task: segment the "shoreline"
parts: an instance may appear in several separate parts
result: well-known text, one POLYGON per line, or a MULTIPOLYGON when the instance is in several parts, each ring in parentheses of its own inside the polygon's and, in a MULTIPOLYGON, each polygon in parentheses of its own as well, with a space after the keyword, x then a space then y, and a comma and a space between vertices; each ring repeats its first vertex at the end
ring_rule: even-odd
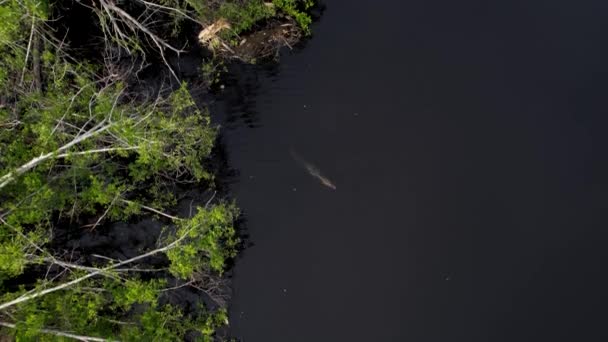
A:
MULTIPOLYGON (((52 22, 52 18, 67 8, 40 6, 43 2, 28 0, 34 7, 7 6, 6 10, 27 17, 26 22, 14 20, 7 35, 15 44, 3 46, 3 64, 11 63, 0 97, 0 125, 14 125, 0 136, 0 151, 8 151, 0 161, 3 182, 0 191, 0 258, 5 262, 0 271, 0 287, 4 292, 0 300, 0 336, 19 338, 40 336, 97 339, 137 340, 151 338, 174 340, 197 338, 207 341, 225 337, 229 287, 226 276, 240 246, 239 212, 222 177, 228 170, 217 124, 211 121, 206 100, 215 98, 213 87, 219 87, 227 58, 250 64, 278 55, 280 48, 299 42, 308 16, 296 9, 300 1, 275 1, 273 7, 255 0, 240 8, 218 5, 216 14, 229 16, 241 32, 215 32, 203 49, 189 40, 192 52, 174 58, 167 51, 178 52, 179 33, 174 38, 138 20, 137 11, 191 22, 196 9, 167 9, 144 3, 141 8, 122 7, 103 0, 87 10, 99 16, 100 32, 89 24, 91 31, 70 33, 70 24, 86 22, 85 16, 74 21, 52 22), (60 25, 68 25, 65 37, 90 42, 87 48, 75 50, 56 38, 60 25), (28 35, 20 28, 29 21, 28 35), (106 39, 101 41, 94 35, 102 32, 106 39), (56 28, 48 30, 46 20, 56 28), (25 66, 15 62, 24 59, 25 66)), ((303 1, 301 7, 308 10, 313 2, 303 1)), ((192 34, 192 24, 181 27, 192 34)))

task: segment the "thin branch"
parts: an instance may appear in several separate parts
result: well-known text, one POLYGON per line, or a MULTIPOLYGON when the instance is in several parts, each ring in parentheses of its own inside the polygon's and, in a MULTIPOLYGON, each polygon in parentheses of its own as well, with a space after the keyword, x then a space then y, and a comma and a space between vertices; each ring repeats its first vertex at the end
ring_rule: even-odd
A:
POLYGON ((150 2, 142 0, 137 0, 140 2, 146 5, 151 7, 155 7, 166 10, 167 11, 173 11, 190 20, 201 25, 203 25, 203 23, 198 20, 195 19, 179 9, 150 2))
POLYGON ((34 80, 34 87, 36 92, 40 92, 42 89, 42 85, 41 62, 41 45, 42 41, 39 35, 33 36, 32 57, 32 69, 34 80))
POLYGON ((136 146, 132 147, 126 147, 108 148, 96 149, 83 151, 60 154, 56 155, 55 158, 63 158, 74 155, 85 155, 98 153, 102 153, 115 151, 119 151, 136 150, 140 148, 139 146, 136 146))
POLYGON ((125 265, 157 254, 166 252, 174 248, 182 242, 188 236, 190 231, 196 227, 192 227, 175 241, 161 248, 156 249, 138 256, 120 262, 92 272, 86 275, 54 287, 21 296, 15 299, 0 305, 0 311, 15 305, 53 292, 68 288, 90 278, 107 272, 125 265))
POLYGON ((29 57, 34 34, 35 30, 35 17, 32 17, 32 22, 30 35, 26 53, 23 70, 22 71, 20 82, 20 87, 23 83, 25 74, 27 68, 27 64, 29 57))
POLYGON ((194 284, 195 280, 193 280, 186 282, 182 283, 182 284, 167 288, 160 289, 159 292, 164 292, 171 291, 185 287, 190 286, 194 284))
POLYGON ((106 260, 113 262, 115 262, 119 260, 115 259, 104 256, 96 254, 91 254, 91 258, 92 257, 98 258, 106 260))
POLYGON ((135 202, 123 199, 119 200, 124 203, 131 204, 136 204, 140 206, 141 208, 155 213, 173 220, 179 221, 184 220, 184 219, 174 216, 165 213, 151 207, 146 206, 135 202))
MULTIPOLYGON (((111 2, 104 0, 100 0, 100 4, 106 11, 116 30, 116 25, 115 20, 108 11, 110 10, 116 13, 127 22, 127 26, 132 30, 134 30, 133 26, 146 34, 154 43, 158 48, 162 59, 164 63, 178 82, 180 81, 177 75, 171 67, 166 59, 164 52, 164 48, 174 51, 178 55, 185 51, 176 48, 166 42, 151 31, 144 25, 134 18, 128 13, 111 2)), ((121 34, 120 30, 116 33, 121 34)))
POLYGON ((83 86, 71 97, 70 102, 63 115, 61 119, 57 121, 57 125, 52 129, 51 135, 53 135, 58 128, 61 123, 65 123, 63 121, 67 115, 69 110, 71 109, 76 98, 87 88, 106 81, 110 78, 109 77, 105 77, 97 81, 91 82, 83 86))
POLYGON ((213 194, 210 199, 206 202, 205 207, 205 209, 207 209, 209 205, 215 197, 217 192, 218 191, 214 191, 213 194))
POLYGON ((22 232, 18 229, 7 222, 2 218, 0 218, 1 223, 6 225, 19 235, 21 237, 25 240, 37 250, 45 254, 46 254, 50 255, 39 246, 30 239, 22 232))
POLYGON ((119 196, 121 194, 116 194, 112 201, 111 202, 108 206, 108 207, 103 214, 99 218, 95 223, 90 230, 94 230, 105 217, 108 213, 114 204, 116 200, 119 196))

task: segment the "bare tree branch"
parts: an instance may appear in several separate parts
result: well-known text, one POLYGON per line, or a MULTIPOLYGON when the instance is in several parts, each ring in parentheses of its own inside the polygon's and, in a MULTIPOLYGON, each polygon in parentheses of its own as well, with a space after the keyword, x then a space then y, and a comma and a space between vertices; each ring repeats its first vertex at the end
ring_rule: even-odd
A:
POLYGON ((182 241, 188 237, 190 231, 196 227, 192 227, 175 241, 161 248, 156 249, 140 255, 94 271, 88 274, 57 286, 39 291, 26 294, 8 302, 0 304, 0 311, 15 305, 41 296, 64 289, 68 288, 92 277, 106 273, 120 267, 160 253, 166 252, 178 246, 182 241))
POLYGON ((154 7, 166 10, 168 12, 173 12, 177 13, 183 17, 201 25, 203 25, 203 23, 198 20, 197 20, 190 16, 186 13, 176 8, 175 8, 154 3, 143 0, 136 0, 147 6, 154 7))
POLYGON ((104 125, 105 120, 103 120, 86 133, 79 136, 70 142, 57 149, 56 151, 44 154, 38 157, 33 159, 19 167, 14 171, 4 175, 5 176, 0 177, 0 189, 1 189, 13 181, 19 176, 35 167, 41 163, 51 158, 58 153, 64 151, 77 144, 110 128, 112 124, 104 125))
POLYGON ((135 146, 131 147, 123 147, 107 148, 97 149, 82 151, 66 153, 56 155, 55 158, 64 158, 73 155, 86 155, 90 154, 103 153, 117 151, 121 151, 136 150, 140 148, 139 146, 135 146))
POLYGON ((134 18, 128 13, 116 5, 112 2, 104 0, 100 0, 99 3, 103 7, 114 27, 117 34, 121 36, 125 40, 129 40, 119 28, 115 17, 109 12, 112 11, 122 18, 122 22, 130 29, 134 31, 137 29, 145 33, 157 47, 164 63, 177 81, 179 82, 179 79, 177 75, 171 67, 166 59, 164 51, 165 48, 173 51, 179 55, 185 50, 178 49, 169 44, 155 34, 138 20, 134 18))
POLYGON ((27 67, 29 57, 33 40, 34 39, 35 25, 36 19, 37 18, 33 17, 31 19, 32 21, 30 35, 28 43, 27 48, 25 59, 20 81, 20 85, 22 85, 24 80, 25 74, 27 67))
MULTIPOLYGON (((142 208, 168 218, 177 221, 184 220, 184 219, 174 216, 167 214, 151 207, 145 206, 146 205, 136 204, 138 205, 142 208)), ((130 204, 134 204, 136 202, 128 201, 130 200, 121 199, 120 201, 124 203, 130 204)))
MULTIPOLYGON (((115 342, 119 342, 118 340, 114 340, 102 338, 87 336, 74 334, 60 331, 51 329, 39 329, 40 332, 57 336, 65 337, 74 339, 79 341, 92 342, 108 342, 110 341, 115 342)), ((1 326, 13 329, 18 329, 16 324, 0 321, 0 326, 1 326)))

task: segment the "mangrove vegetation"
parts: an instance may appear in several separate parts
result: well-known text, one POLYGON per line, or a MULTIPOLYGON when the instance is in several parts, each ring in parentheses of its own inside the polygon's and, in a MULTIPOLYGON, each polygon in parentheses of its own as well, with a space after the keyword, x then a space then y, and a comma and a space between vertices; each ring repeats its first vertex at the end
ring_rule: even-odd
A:
POLYGON ((239 210, 218 185, 214 157, 219 127, 212 122, 205 105, 192 96, 190 84, 181 76, 176 59, 198 48, 203 56, 197 77, 207 86, 217 83, 222 64, 232 59, 248 63, 276 55, 279 47, 291 45, 309 32, 311 0, 211 0, 86 0, 0 0, 0 336, 20 341, 80 340, 85 341, 167 341, 196 340, 209 341, 221 338, 217 331, 228 323, 223 278, 230 261, 236 254, 240 242, 234 227, 239 210), (111 231, 130 236, 136 228, 143 237, 139 244, 119 239, 105 244, 97 243, 111 231), (186 188, 199 190, 186 215, 176 209, 186 188), (187 289, 194 299, 186 302, 179 293, 187 289), (130 246, 118 252, 120 242, 130 246))

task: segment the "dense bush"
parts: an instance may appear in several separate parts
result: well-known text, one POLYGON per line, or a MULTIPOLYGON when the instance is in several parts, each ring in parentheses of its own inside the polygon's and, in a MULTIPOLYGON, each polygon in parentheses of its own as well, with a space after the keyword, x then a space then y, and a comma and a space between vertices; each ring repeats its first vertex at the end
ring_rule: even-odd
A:
POLYGON ((311 19, 305 12, 312 4, 310 0, 274 0, 269 4, 258 0, 201 2, 192 0, 133 1, 128 3, 100 0, 89 9, 98 19, 99 30, 104 36, 103 63, 83 60, 70 55, 63 40, 50 25, 59 9, 46 0, 0 1, 0 190, 0 336, 13 336, 22 341, 77 339, 85 340, 164 341, 182 340, 187 335, 205 341, 212 339, 216 328, 227 323, 226 311, 220 306, 206 307, 201 300, 198 310, 187 310, 166 300, 166 294, 185 286, 191 286, 204 292, 209 280, 219 277, 225 269, 227 260, 235 256, 237 241, 233 224, 238 212, 233 204, 213 197, 204 205, 199 206, 190 217, 176 217, 166 212, 177 203, 174 193, 177 184, 188 184, 213 190, 214 176, 207 166, 218 133, 207 112, 195 104, 185 83, 168 89, 161 87, 150 96, 131 86, 137 79, 135 64, 145 59, 145 54, 155 53, 167 66, 166 52, 180 52, 168 42, 186 21, 208 24, 219 18, 230 20, 233 34, 249 30, 258 22, 280 14, 290 16, 307 32, 311 19), (154 245, 125 260, 89 255, 87 250, 79 250, 75 258, 64 250, 56 239, 59 233, 72 230, 95 231, 114 221, 140 220, 143 215, 152 215, 165 226, 154 245), (131 68, 124 72, 125 56, 131 59, 131 68), (173 26, 172 32, 165 34, 162 27, 173 26))

